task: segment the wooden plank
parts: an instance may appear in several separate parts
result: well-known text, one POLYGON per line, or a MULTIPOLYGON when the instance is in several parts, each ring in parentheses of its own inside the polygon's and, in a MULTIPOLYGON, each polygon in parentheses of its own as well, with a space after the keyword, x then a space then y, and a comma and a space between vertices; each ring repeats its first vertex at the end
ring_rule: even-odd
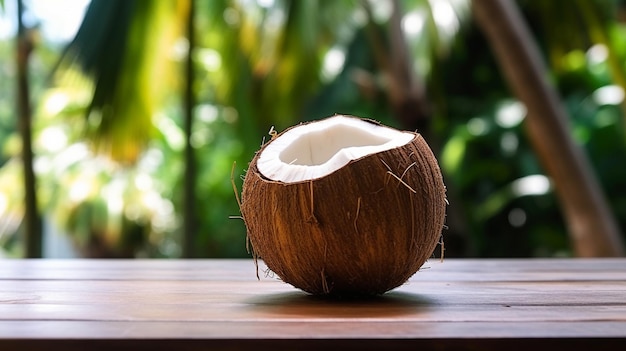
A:
MULTIPOLYGON (((44 350, 59 349, 67 351, 74 350, 263 350, 395 350, 527 350, 532 349, 543 350, 606 349, 621 350, 624 344, 623 333, 625 326, 601 322, 576 324, 572 327, 564 328, 562 323, 506 323, 452 323, 443 325, 430 323, 393 323, 383 332, 373 324, 364 324, 362 328, 347 327, 342 323, 312 323, 303 335, 302 328, 293 323, 167 323, 162 325, 154 323, 94 323, 57 321, 24 326, 32 334, 35 329, 37 337, 27 339, 14 336, 0 339, 0 350, 44 350), (588 329, 598 329, 594 337, 585 337, 588 329), (412 337, 405 337, 405 330, 413 330, 412 337), (76 337, 77 332, 90 337, 76 337), (78 331, 68 334, 68 329, 78 331), (97 330, 99 335, 93 335, 93 330, 97 330), (388 333, 397 329, 398 334, 388 333)), ((14 323, 10 328, 19 329, 21 323, 14 323)), ((0 322, 0 330, 5 330, 5 323, 0 322)))
MULTIPOLYGON (((245 280, 256 279, 256 270, 253 261, 249 259, 199 260, 82 260, 78 265, 74 259, 51 259, 49 260, 0 260, 0 280, 30 279, 43 280, 59 279, 66 280, 190 280, 245 280)), ((626 260, 611 258, 602 258, 586 259, 571 259, 445 259, 443 263, 436 259, 432 259, 425 264, 419 272, 412 279, 445 281, 454 280, 469 280, 473 281, 492 280, 510 281, 515 280, 595 280, 626 280, 626 260)), ((260 262, 260 274, 263 280, 266 267, 260 262)))
POLYGON ((45 260, 0 260, 0 280, 6 279, 13 280, 52 280, 56 279, 69 280, 160 280, 215 280, 219 279, 230 280, 245 280, 256 279, 256 270, 252 259, 228 260, 168 260, 164 259, 144 260, 102 260, 98 259, 88 260, 81 260, 79 265, 75 259, 47 259, 45 260))
POLYGON ((241 350, 262 351, 293 350, 304 351, 335 350, 350 351, 387 350, 401 351, 408 350, 503 350, 511 351, 520 350, 576 350, 580 349, 601 350, 622 350, 624 343, 622 338, 564 338, 542 337, 521 339, 511 338, 449 338, 383 339, 339 339, 335 338, 317 339, 301 338, 279 339, 224 339, 214 338, 200 339, 196 338, 176 339, 154 339, 150 340, 140 339, 110 338, 90 340, 80 339, 33 339, 29 340, 15 339, 7 339, 2 341, 1 346, 8 350, 48 351, 57 349, 66 351, 103 350, 175 350, 179 351, 212 350, 241 350))
POLYGON ((342 346, 347 349, 382 347, 414 348, 436 346, 497 348, 554 346, 615 345, 626 341, 626 259, 509 259, 487 260, 447 259, 443 262, 433 261, 406 284, 380 297, 370 299, 333 301, 310 296, 273 277, 264 277, 257 282, 253 261, 247 260, 0 260, 0 350, 20 348, 44 349, 51 345, 65 349, 124 347, 164 347, 168 345, 178 349, 236 348, 271 349, 282 347, 305 349, 342 346))
MULTIPOLYGON (((626 282, 606 282, 583 284, 573 291, 571 284, 559 282, 478 283, 462 282, 450 283, 434 282, 406 285, 379 298, 357 301, 329 301, 309 296, 281 282, 224 282, 208 283, 198 282, 183 284, 176 282, 85 281, 71 288, 65 281, 4 281, 0 289, 1 319, 38 319, 41 311, 46 310, 46 318, 70 319, 75 314, 90 316, 94 319, 105 319, 117 309, 122 309, 129 319, 150 319, 144 313, 159 313, 163 319, 170 315, 175 319, 181 314, 194 319, 211 318, 206 313, 227 314, 230 319, 246 319, 256 311, 281 312, 288 314, 315 312, 333 315, 367 313, 400 311, 404 314, 417 313, 424 319, 423 310, 436 308, 436 315, 442 318, 444 310, 467 309, 475 312, 474 318, 480 318, 480 309, 491 314, 496 307, 504 318, 509 312, 522 317, 521 307, 529 310, 533 307, 552 313, 561 308, 563 314, 554 314, 553 319, 579 313, 578 309, 590 309, 582 318, 597 318, 597 314, 612 315, 626 308, 626 282), (601 309, 605 306, 611 308, 607 313, 601 309)), ((617 316, 626 318, 626 313, 617 316)))
POLYGON ((476 338, 532 338, 585 338, 593 334, 593 338, 623 338, 626 330, 626 322, 619 323, 598 321, 565 324, 558 322, 471 322, 434 323, 427 321, 389 321, 384 323, 385 329, 374 323, 364 322, 352 322, 348 325, 342 321, 326 321, 308 322, 305 329, 301 324, 290 321, 200 322, 191 322, 181 321, 176 323, 164 322, 138 323, 130 321, 60 321, 48 322, 0 321, 0 340, 12 338, 17 339, 27 334, 31 339, 75 339, 78 334, 87 339, 121 338, 138 339, 177 339, 278 339, 295 338, 318 339, 372 339, 463 338, 467 339, 476 338))

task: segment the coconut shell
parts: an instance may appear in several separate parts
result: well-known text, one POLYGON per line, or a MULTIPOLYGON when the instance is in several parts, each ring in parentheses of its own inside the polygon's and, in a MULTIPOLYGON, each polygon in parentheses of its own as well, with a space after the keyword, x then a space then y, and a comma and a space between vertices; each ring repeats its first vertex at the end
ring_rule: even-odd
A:
POLYGON ((342 296, 382 294, 401 285, 414 275, 433 253, 440 239, 444 224, 446 203, 445 188, 438 163, 431 150, 420 134, 415 133, 414 139, 406 145, 360 158, 322 178, 295 183, 284 183, 267 179, 257 169, 256 162, 263 148, 253 158, 244 179, 241 201, 241 211, 254 257, 262 259, 269 269, 285 282, 309 293, 317 295, 338 295, 342 296))

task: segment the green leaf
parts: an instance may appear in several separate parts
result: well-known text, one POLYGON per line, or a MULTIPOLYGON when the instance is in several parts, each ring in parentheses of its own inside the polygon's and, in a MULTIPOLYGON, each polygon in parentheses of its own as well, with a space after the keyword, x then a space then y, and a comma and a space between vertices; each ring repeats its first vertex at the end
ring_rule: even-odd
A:
POLYGON ((178 37, 185 8, 181 3, 171 0, 158 1, 92 0, 76 36, 66 49, 59 66, 60 70, 76 64, 94 81, 93 97, 87 115, 88 134, 98 150, 106 152, 115 160, 126 163, 134 163, 154 133, 153 117, 161 103, 164 91, 172 84, 171 77, 170 55, 173 43, 178 37))

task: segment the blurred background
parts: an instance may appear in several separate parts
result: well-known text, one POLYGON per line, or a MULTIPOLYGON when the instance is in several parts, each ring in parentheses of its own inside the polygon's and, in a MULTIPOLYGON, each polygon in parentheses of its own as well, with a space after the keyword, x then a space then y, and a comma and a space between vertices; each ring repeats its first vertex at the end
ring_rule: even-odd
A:
MULTIPOLYGON (((525 127, 527 108, 512 91, 474 14, 471 0, 0 0, 0 257, 76 257, 109 258, 247 257, 245 226, 239 215, 233 184, 240 191, 245 168, 272 128, 279 131, 297 123, 342 113, 375 119, 392 126, 423 133, 439 160, 450 200, 443 238, 446 257, 544 257, 577 255, 571 229, 563 210, 567 194, 559 198, 545 163, 562 156, 555 153, 541 161, 525 127)), ((626 228, 626 156, 624 88, 626 84, 626 8, 622 0, 520 0, 515 2, 547 67, 546 74, 567 113, 567 132, 588 162, 584 163, 606 197, 606 215, 620 228, 626 228)))

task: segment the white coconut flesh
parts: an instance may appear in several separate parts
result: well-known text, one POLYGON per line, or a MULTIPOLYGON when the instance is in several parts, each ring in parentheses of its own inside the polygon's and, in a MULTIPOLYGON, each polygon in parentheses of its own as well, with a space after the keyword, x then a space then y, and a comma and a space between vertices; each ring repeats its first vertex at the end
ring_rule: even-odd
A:
POLYGON ((407 144, 414 139, 415 133, 401 131, 354 117, 337 115, 330 118, 297 126, 286 131, 271 141, 262 151, 257 161, 257 170, 268 179, 288 183, 293 183, 317 179, 328 175, 343 167, 352 161, 377 153, 393 149, 407 144))

